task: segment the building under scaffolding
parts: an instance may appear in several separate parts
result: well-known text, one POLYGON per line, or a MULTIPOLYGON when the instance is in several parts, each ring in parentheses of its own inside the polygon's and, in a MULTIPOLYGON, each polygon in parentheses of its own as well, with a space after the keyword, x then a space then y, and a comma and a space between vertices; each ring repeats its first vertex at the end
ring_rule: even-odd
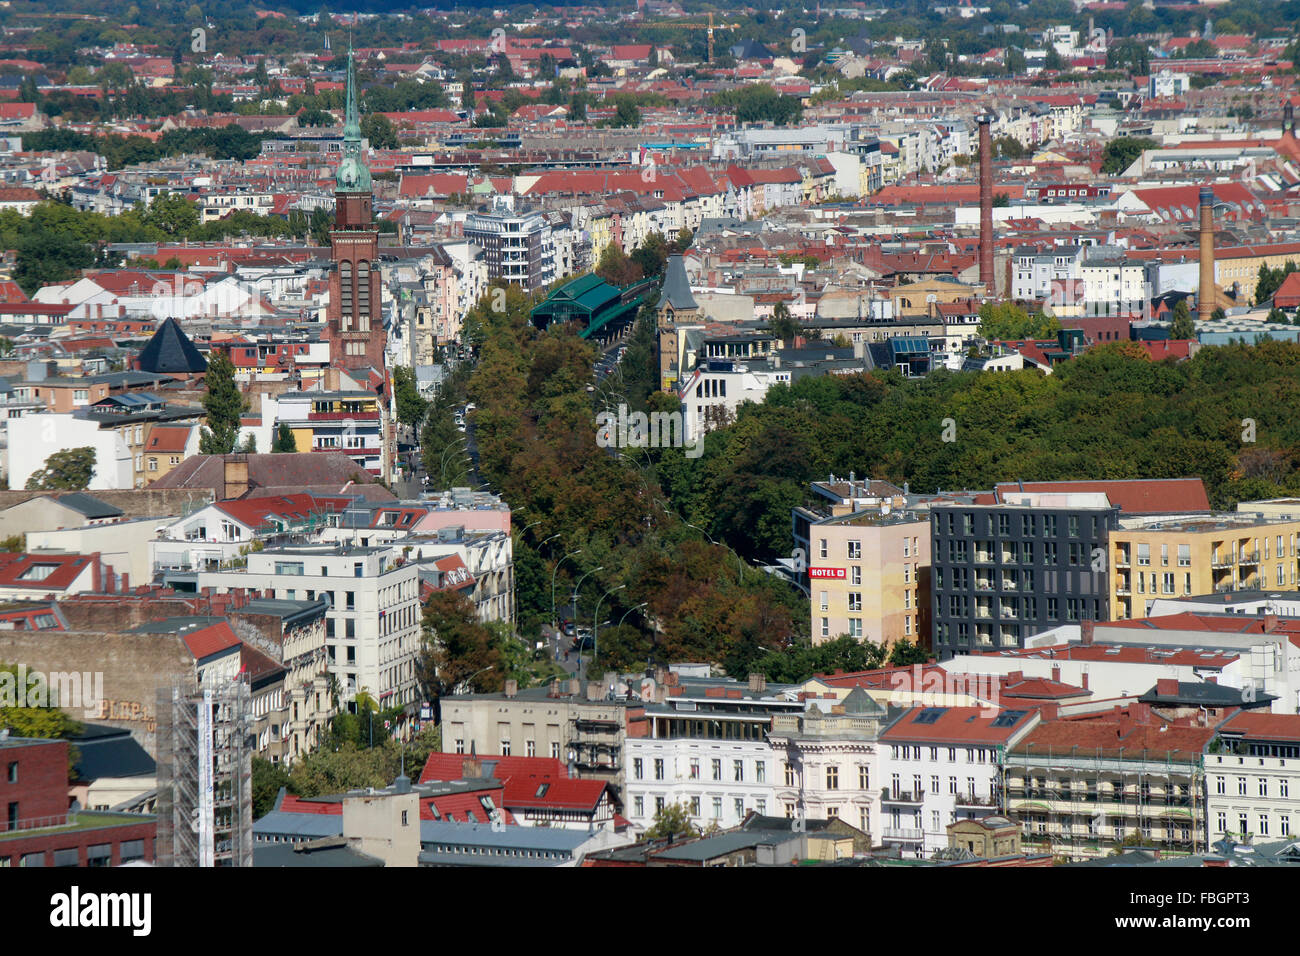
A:
MULTIPOLYGON (((1024 843, 1072 860, 1092 859, 1124 846, 1153 847, 1173 856, 1202 852, 1207 845, 1202 744, 1170 740, 1168 749, 1155 750, 1146 738, 1163 732, 1156 728, 1135 746, 1122 746, 1124 740, 1113 740, 1105 745, 1058 745, 1033 740, 1034 734, 1006 752, 1003 779, 1003 806, 1022 823, 1024 843)), ((1086 722, 1077 722, 1073 728, 1081 738, 1091 737, 1086 722)), ((1162 733, 1197 731, 1208 738, 1206 728, 1169 728, 1162 733)))
POLYGON ((157 701, 158 829, 156 855, 158 866, 197 867, 252 865, 252 805, 251 760, 254 747, 249 731, 253 718, 249 685, 243 681, 235 681, 193 693, 176 688, 160 688, 157 701))

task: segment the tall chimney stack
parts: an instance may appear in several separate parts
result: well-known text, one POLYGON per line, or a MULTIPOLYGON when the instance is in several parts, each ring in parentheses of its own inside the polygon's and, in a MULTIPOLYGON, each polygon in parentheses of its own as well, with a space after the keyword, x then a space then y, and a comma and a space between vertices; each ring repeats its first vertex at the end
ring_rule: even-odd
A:
POLYGON ((1198 317, 1201 322, 1208 322, 1214 310, 1214 235, 1213 214, 1214 194, 1211 186, 1201 186, 1199 194, 1199 207, 1200 211, 1198 317))
POLYGON ((979 253, 979 276, 988 296, 997 296, 994 273, 993 234, 993 202, 991 124, 991 116, 986 114, 978 117, 980 162, 980 230, 979 253))

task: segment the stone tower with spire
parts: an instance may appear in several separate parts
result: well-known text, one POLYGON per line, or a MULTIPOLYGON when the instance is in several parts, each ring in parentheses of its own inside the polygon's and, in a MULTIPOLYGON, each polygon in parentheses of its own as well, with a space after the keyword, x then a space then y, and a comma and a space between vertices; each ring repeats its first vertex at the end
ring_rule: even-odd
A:
POLYGON ((373 224, 371 175, 363 156, 353 55, 349 49, 348 60, 347 94, 342 156, 336 175, 336 223, 330 234, 332 263, 329 280, 329 303, 326 314, 326 336, 330 346, 331 366, 343 369, 370 367, 383 371, 386 339, 382 321, 378 251, 378 233, 373 224))

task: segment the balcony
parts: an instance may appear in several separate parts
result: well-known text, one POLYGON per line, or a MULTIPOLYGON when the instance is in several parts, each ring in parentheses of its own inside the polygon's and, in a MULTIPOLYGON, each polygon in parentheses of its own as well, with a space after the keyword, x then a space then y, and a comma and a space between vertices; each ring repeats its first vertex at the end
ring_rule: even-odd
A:
POLYGON ((1215 554, 1211 556, 1211 567, 1215 569, 1227 569, 1235 566, 1235 559, 1231 556, 1227 556, 1215 554))
POLYGON ((883 839, 888 840, 894 840, 904 842, 919 842, 923 840, 924 836, 922 829, 898 828, 893 828, 887 827, 883 829, 883 839))
POLYGON ((1239 560, 1239 564, 1246 565, 1258 565, 1260 562, 1260 552, 1257 550, 1253 551, 1242 551, 1239 560))
POLYGON ((955 807, 966 808, 977 808, 992 809, 998 807, 998 803, 993 797, 975 795, 967 793, 955 795, 954 801, 955 807))
POLYGON ((888 788, 883 788, 881 794, 882 804, 891 803, 919 805, 923 803, 925 790, 907 791, 900 790, 895 792, 888 788))
POLYGON ((1115 559, 1115 567, 1120 568, 1127 568, 1131 567, 1131 561, 1130 556, 1126 553, 1121 552, 1115 559))

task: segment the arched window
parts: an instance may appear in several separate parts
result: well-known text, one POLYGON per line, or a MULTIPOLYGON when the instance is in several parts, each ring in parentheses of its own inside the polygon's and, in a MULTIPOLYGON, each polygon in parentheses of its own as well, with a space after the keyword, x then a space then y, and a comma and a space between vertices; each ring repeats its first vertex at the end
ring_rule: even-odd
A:
POLYGON ((340 312, 341 318, 340 325, 341 329, 347 330, 353 326, 354 302, 354 287, 352 266, 350 262, 344 261, 339 264, 340 282, 340 312))
POLYGON ((370 318, 371 312, 370 293, 371 289, 370 274, 370 262, 363 260, 357 264, 357 327, 359 331, 366 332, 370 331, 370 318))

